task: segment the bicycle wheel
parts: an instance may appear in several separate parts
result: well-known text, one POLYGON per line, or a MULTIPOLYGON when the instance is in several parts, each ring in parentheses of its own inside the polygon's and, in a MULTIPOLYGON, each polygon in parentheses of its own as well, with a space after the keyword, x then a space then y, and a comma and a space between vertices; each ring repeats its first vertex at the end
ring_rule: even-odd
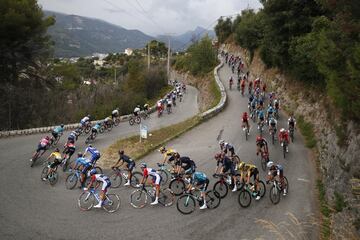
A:
POLYGON ((111 186, 109 187, 113 188, 117 188, 121 185, 122 181, 122 177, 120 173, 115 173, 110 176, 111 186))
POLYGON ((167 184, 168 180, 168 175, 166 171, 164 170, 158 170, 158 172, 161 177, 161 183, 159 183, 163 186, 167 184))
POLYGON ((64 173, 66 170, 67 170, 69 162, 69 161, 68 157, 67 159, 64 159, 63 162, 62 167, 64 173))
POLYGON ((219 181, 217 182, 216 182, 213 188, 213 190, 219 194, 220 198, 222 198, 226 197, 226 196, 228 192, 228 187, 227 183, 219 181))
POLYGON ((91 125, 87 125, 84 131, 86 135, 87 134, 91 131, 91 125))
POLYGON ((113 123, 112 125, 111 123, 107 125, 107 130, 110 132, 112 130, 113 126, 113 123))
POLYGON ((261 156, 261 166, 263 171, 266 171, 267 161, 268 160, 263 157, 265 156, 261 156))
POLYGON ((67 179, 66 177, 65 185, 67 189, 72 189, 77 185, 78 179, 77 175, 74 173, 70 173, 72 174, 68 175, 67 179))
POLYGON ((104 202, 103 205, 104 210, 110 213, 112 213, 118 210, 120 206, 120 199, 118 195, 116 194, 107 194, 104 202))
POLYGON ((132 187, 136 188, 140 183, 143 175, 141 174, 143 173, 137 172, 133 172, 132 175, 130 183, 132 187))
POLYGON ((114 125, 117 126, 119 125, 120 121, 117 117, 114 121, 114 125))
POLYGON ((258 183, 258 191, 260 192, 260 196, 261 198, 265 196, 264 195, 266 194, 266 188, 265 184, 261 179, 258 183))
POLYGON ((178 196, 180 195, 184 192, 185 188, 185 184, 183 180, 181 179, 174 179, 170 182, 169 187, 173 192, 176 196, 178 196))
POLYGON ((286 192, 289 193, 289 185, 288 180, 284 175, 284 181, 286 185, 286 192))
POLYGON ((89 143, 91 139, 91 135, 87 137, 85 141, 85 144, 88 144, 89 143))
POLYGON ((89 210, 94 206, 95 198, 94 194, 88 191, 84 191, 86 192, 81 193, 78 199, 78 205, 81 210, 85 211, 89 210))
POLYGON ((48 166, 45 166, 42 171, 41 174, 41 181, 43 178, 47 178, 48 168, 48 166))
POLYGON ((270 199, 273 204, 278 204, 280 200, 280 192, 277 187, 276 187, 273 185, 270 190, 270 199))
POLYGON ((133 117, 130 117, 129 122, 130 125, 132 126, 135 122, 133 117))
POLYGON ((240 191, 240 192, 238 196, 238 201, 241 207, 246 208, 251 204, 251 195, 248 190, 244 190, 240 191))
POLYGON ((283 154, 284 160, 286 157, 286 145, 287 144, 283 143, 283 154))
POLYGON ((59 134, 55 140, 54 139, 53 146, 56 146, 59 141, 61 136, 59 134))
POLYGON ((95 167, 96 173, 101 174, 103 174, 103 171, 101 167, 97 166, 95 167))
POLYGON ((245 138, 247 142, 248 139, 248 129, 246 127, 244 132, 245 134, 245 138))
POLYGON ((105 129, 104 125, 102 125, 99 130, 99 133, 102 133, 100 134, 104 133, 105 129))
POLYGON ((166 188, 166 189, 160 191, 159 198, 158 200, 160 204, 164 205, 165 207, 170 206, 172 205, 175 199, 175 195, 174 194, 170 189, 166 188))
POLYGON ((177 208, 180 213, 187 215, 187 214, 191 214, 195 209, 196 203, 195 199, 192 195, 188 194, 184 194, 179 197, 177 201, 177 208))
POLYGON ((130 196, 130 203, 132 207, 137 208, 143 208, 147 203, 147 196, 148 198, 146 191, 145 191, 142 189, 138 189, 134 191, 133 191, 130 196))
POLYGON ((57 183, 58 179, 58 173, 56 172, 51 172, 48 177, 49 182, 51 186, 53 186, 57 183))
POLYGON ((40 152, 37 152, 33 158, 32 159, 30 167, 33 167, 34 166, 36 161, 39 157, 40 156, 40 152))
POLYGON ((141 117, 139 116, 138 115, 135 119, 135 123, 140 124, 141 122, 141 117))
POLYGON ((214 190, 209 190, 206 192, 206 196, 205 198, 207 207, 211 209, 215 209, 216 208, 220 205, 221 199, 218 193, 213 191, 214 190))

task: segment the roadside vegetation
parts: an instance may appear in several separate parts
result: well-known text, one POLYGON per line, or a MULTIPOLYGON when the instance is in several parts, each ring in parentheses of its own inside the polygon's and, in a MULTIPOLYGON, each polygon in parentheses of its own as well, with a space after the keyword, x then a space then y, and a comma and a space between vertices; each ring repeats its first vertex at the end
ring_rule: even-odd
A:
POLYGON ((56 20, 52 17, 45 17, 36 0, 13 1, 9 0, 3 0, 0 12, 0 45, 2 50, 0 54, 0 119, 2 123, 0 130, 20 129, 65 123, 71 123, 78 122, 80 118, 87 114, 91 115, 93 119, 102 119, 109 115, 114 108, 118 107, 121 114, 127 114, 132 111, 137 104, 142 105, 146 102, 152 102, 168 89, 164 57, 167 53, 167 49, 164 43, 151 40, 150 44, 152 57, 151 70, 147 70, 145 56, 147 52, 146 49, 135 50, 131 56, 119 53, 109 54, 104 60, 96 57, 73 59, 53 59, 53 42, 47 34, 47 28, 53 25, 56 20))

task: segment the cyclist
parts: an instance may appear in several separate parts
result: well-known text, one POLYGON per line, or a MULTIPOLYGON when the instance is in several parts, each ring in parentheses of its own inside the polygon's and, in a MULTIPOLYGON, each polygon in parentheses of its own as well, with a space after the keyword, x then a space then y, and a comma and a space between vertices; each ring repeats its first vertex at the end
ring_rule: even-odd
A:
POLYGON ((260 78, 256 78, 254 81, 254 89, 258 89, 260 86, 260 78))
POLYGON ((249 184, 250 182, 250 178, 253 176, 254 183, 255 187, 254 191, 256 194, 257 195, 255 199, 259 201, 261 197, 259 192, 258 189, 259 176, 259 172, 256 166, 251 164, 248 164, 244 162, 241 162, 239 166, 240 174, 240 182, 244 182, 246 178, 246 184, 249 184))
POLYGON ((185 177, 189 177, 195 172, 196 166, 195 162, 189 158, 190 157, 184 156, 180 157, 179 153, 176 153, 175 155, 175 159, 176 173, 179 174, 183 171, 185 175, 185 177))
POLYGON ((242 94, 244 92, 245 86, 245 76, 241 81, 241 83, 240 83, 242 94))
POLYGON ((249 81, 248 88, 248 92, 251 93, 252 91, 253 82, 251 81, 249 81))
POLYGON ((140 105, 137 105, 134 110, 133 112, 134 116, 138 116, 141 110, 140 107, 140 105))
POLYGON ((110 115, 108 118, 107 116, 104 120, 104 124, 107 126, 112 125, 113 121, 112 122, 112 118, 110 115))
POLYGON ((270 117, 271 118, 272 118, 274 111, 273 107, 270 105, 269 106, 267 110, 266 117, 269 122, 270 117))
POLYGON ((57 138, 60 134, 60 137, 63 133, 64 129, 64 124, 60 124, 62 125, 55 127, 52 131, 52 135, 54 140, 57 139, 57 138))
POLYGON ((80 122, 81 126, 81 127, 85 127, 86 125, 90 123, 90 115, 85 116, 84 118, 82 118, 80 122))
POLYGON ((247 112, 243 112, 242 119, 242 124, 243 122, 242 127, 244 130, 245 126, 245 124, 249 132, 250 128, 249 121, 248 113, 247 112))
POLYGON ((288 126, 289 130, 290 128, 295 129, 296 124, 296 120, 293 116, 292 114, 288 120, 288 126))
POLYGON ((256 155, 258 155, 260 151, 262 154, 262 152, 269 153, 268 150, 268 144, 265 138, 261 137, 262 136, 257 136, 256 141, 257 150, 256 155))
POLYGON ((259 120, 258 124, 258 126, 259 124, 258 129, 260 129, 260 125, 263 125, 264 123, 264 116, 265 118, 264 113, 264 111, 262 109, 258 109, 257 112, 257 116, 259 120))
POLYGON ((289 138, 289 132, 283 128, 281 128, 279 134, 279 141, 281 145, 284 144, 286 144, 286 152, 288 152, 289 138))
POLYGON ((233 146, 232 145, 228 143, 223 140, 221 140, 219 141, 220 149, 220 150, 226 154, 229 152, 230 152, 230 156, 233 157, 235 155, 235 151, 233 146))
POLYGON ((50 138, 51 137, 47 136, 46 137, 41 139, 38 145, 37 149, 30 160, 30 162, 32 162, 36 154, 37 154, 41 151, 43 151, 40 156, 41 157, 45 152, 50 143, 50 138))
POLYGON ((277 99, 274 100, 274 105, 275 111, 277 111, 278 113, 279 109, 279 100, 277 99))
POLYGON ((131 184, 132 172, 135 167, 135 161, 130 158, 129 156, 125 155, 123 150, 119 150, 118 155, 119 153, 119 158, 115 165, 113 166, 112 167, 112 168, 116 168, 120 167, 125 163, 126 163, 126 167, 128 172, 128 179, 124 186, 128 186, 131 184))
POLYGON ((158 204, 158 199, 160 191, 160 185, 161 177, 157 172, 156 170, 151 168, 147 168, 147 164, 145 163, 141 163, 141 168, 143 172, 143 177, 141 182, 141 186, 143 183, 144 185, 149 175, 150 176, 152 177, 152 184, 155 185, 156 193, 154 202, 151 203, 151 205, 155 205, 158 204))
POLYGON ((75 142, 78 138, 77 132, 75 131, 71 131, 68 137, 68 142, 70 142, 75 143, 75 142))
POLYGON ((149 104, 145 103, 143 106, 144 113, 147 115, 149 111, 149 104))
POLYGON ((233 78, 234 77, 230 76, 229 81, 229 85, 230 89, 231 89, 233 82, 233 78))
POLYGON ((100 157, 101 156, 99 151, 94 147, 90 144, 89 144, 87 148, 86 148, 84 152, 83 157, 85 157, 87 152, 89 152, 91 156, 90 158, 91 164, 92 162, 93 166, 100 157))
POLYGON ((163 164, 165 164, 165 162, 172 163, 175 159, 175 154, 177 153, 176 150, 172 149, 166 149, 165 146, 164 146, 159 149, 159 151, 162 155, 163 153, 163 164))
POLYGON ((70 160, 71 157, 74 153, 76 148, 73 142, 70 141, 68 142, 64 145, 64 148, 63 153, 67 155, 68 156, 68 160, 70 160))
POLYGON ((112 120, 115 120, 115 118, 119 117, 119 109, 117 108, 114 110, 113 110, 111 114, 112 120))
POLYGON ((173 106, 176 106, 176 91, 173 91, 171 97, 173 106))
POLYGON ((167 111, 170 112, 171 112, 172 102, 171 98, 168 98, 166 103, 167 111))
POLYGON ((269 133, 270 133, 272 129, 273 131, 273 133, 276 137, 277 127, 277 120, 273 117, 272 116, 269 120, 269 133))
POLYGON ((287 193, 286 189, 286 185, 284 179, 284 173, 283 166, 278 164, 276 165, 271 161, 270 160, 267 164, 267 166, 269 169, 269 171, 266 183, 268 184, 270 180, 271 181, 277 176, 279 177, 279 181, 281 186, 282 186, 283 190, 283 194, 285 197, 287 193))
POLYGON ((191 181, 187 188, 187 191, 191 191, 194 185, 195 186, 200 189, 202 200, 203 198, 203 205, 201 206, 200 207, 201 210, 207 208, 206 201, 206 194, 207 188, 209 184, 209 180, 206 175, 202 172, 194 172, 192 175, 191 181))
POLYGON ((81 185, 80 188, 84 188, 85 187, 85 183, 86 175, 87 171, 92 167, 91 161, 89 159, 85 158, 81 152, 78 153, 78 157, 75 161, 73 169, 81 171, 80 172, 80 181, 81 185))
MULTIPOLYGON (((217 167, 215 171, 215 174, 221 173, 222 174, 226 174, 228 171, 230 176, 233 180, 233 182, 236 183, 236 174, 234 162, 223 153, 218 153, 215 155, 215 159, 217 160, 217 167), (221 167, 220 169, 220 165, 221 163, 221 167), (220 171, 218 170, 221 169, 220 171)), ((237 187, 236 184, 234 184, 233 192, 237 191, 237 187)))
POLYGON ((94 133, 98 134, 96 133, 99 133, 101 126, 101 122, 96 123, 94 126, 93 125, 91 132, 92 130, 92 135, 94 133))
POLYGON ((49 161, 53 156, 54 158, 54 159, 53 163, 51 163, 49 168, 48 169, 46 177, 45 177, 41 180, 46 181, 48 177, 48 176, 51 172, 55 172, 56 171, 55 168, 56 167, 61 164, 62 160, 62 157, 59 149, 57 147, 54 152, 52 152, 46 160, 47 161, 49 161))
POLYGON ((107 189, 111 186, 111 182, 108 176, 107 176, 103 174, 98 174, 96 173, 96 169, 91 169, 90 173, 91 179, 91 180, 87 188, 84 188, 85 192, 87 190, 96 182, 96 184, 95 188, 97 188, 102 182, 102 185, 100 195, 100 200, 98 204, 93 207, 96 208, 101 208, 103 203, 105 199, 105 195, 107 191, 107 189))

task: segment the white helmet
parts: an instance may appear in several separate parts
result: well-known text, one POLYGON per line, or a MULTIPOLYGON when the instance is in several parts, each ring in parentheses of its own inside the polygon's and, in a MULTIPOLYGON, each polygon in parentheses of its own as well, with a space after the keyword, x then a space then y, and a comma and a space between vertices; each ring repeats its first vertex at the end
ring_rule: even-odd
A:
POLYGON ((280 130, 281 133, 284 133, 285 131, 284 127, 283 129, 282 127, 280 130))
POLYGON ((220 140, 219 143, 221 145, 222 145, 226 142, 224 140, 220 140))
POLYGON ((275 98, 274 103, 277 103, 279 101, 276 99, 275 98))
POLYGON ((267 167, 270 168, 275 164, 271 161, 270 160, 267 164, 267 167))

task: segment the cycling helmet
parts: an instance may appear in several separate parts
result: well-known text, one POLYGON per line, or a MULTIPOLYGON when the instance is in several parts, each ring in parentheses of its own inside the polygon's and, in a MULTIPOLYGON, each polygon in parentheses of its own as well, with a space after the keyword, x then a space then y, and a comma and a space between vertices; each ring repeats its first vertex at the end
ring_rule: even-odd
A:
POLYGON ((159 150, 159 152, 164 153, 166 152, 166 150, 165 146, 162 146, 159 150))
POLYGON ((90 170, 90 175, 92 175, 96 174, 96 169, 94 168, 90 170))
POLYGON ((59 125, 62 127, 60 128, 64 128, 64 124, 59 125))
POLYGON ((279 101, 276 99, 275 98, 274 103, 277 103, 279 101))
POLYGON ((90 145, 89 143, 88 147, 92 147, 91 143, 90 145))
POLYGON ((89 114, 86 116, 89 118, 92 116, 89 114))
POLYGON ((119 155, 124 155, 124 150, 119 150, 119 155))
POLYGON ((59 148, 57 148, 53 151, 57 152, 60 152, 59 148))
POLYGON ((224 145, 225 143, 225 141, 224 140, 220 140, 219 143, 220 145, 224 145))
POLYGON ((138 108, 140 108, 140 105, 137 105, 138 108))
POLYGON ((257 136, 256 141, 257 142, 262 141, 263 140, 261 136, 257 136))
POLYGON ((284 127, 283 129, 282 127, 280 130, 281 133, 284 133, 285 131, 284 127))
POLYGON ((146 163, 142 163, 140 164, 141 168, 146 168, 147 166, 147 164, 146 163))
POLYGON ((267 167, 270 168, 275 164, 271 161, 270 160, 267 164, 267 167))
POLYGON ((83 154, 80 152, 78 152, 78 157, 83 157, 83 154))
POLYGON ((245 162, 240 162, 239 164, 239 168, 241 171, 244 167, 245 165, 245 162))

